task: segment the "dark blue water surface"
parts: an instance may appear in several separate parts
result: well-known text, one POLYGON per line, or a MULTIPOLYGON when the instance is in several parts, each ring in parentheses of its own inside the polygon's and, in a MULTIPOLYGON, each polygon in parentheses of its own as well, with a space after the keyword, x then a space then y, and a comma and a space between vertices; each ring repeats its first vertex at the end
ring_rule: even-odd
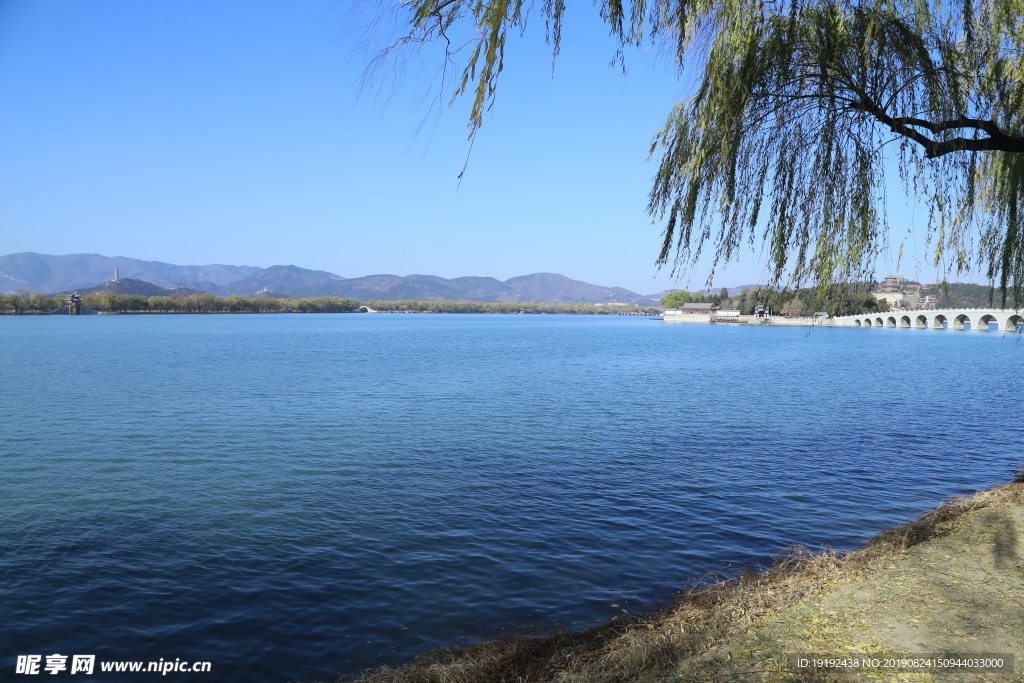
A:
MULTIPOLYGON (((0 317, 4 361, 0 389, 0 679, 12 678, 17 654, 96 654, 98 660, 208 660, 211 674, 167 675, 163 680, 309 681, 404 661, 427 647, 520 624, 592 625, 701 575, 761 562, 791 543, 849 548, 954 494, 966 494, 1006 480, 1024 459, 1021 382, 1024 348, 1015 335, 884 329, 819 329, 667 324, 634 317, 453 315, 211 315, 207 316, 0 317)), ((146 680, 116 675, 96 672, 97 680, 146 680)))

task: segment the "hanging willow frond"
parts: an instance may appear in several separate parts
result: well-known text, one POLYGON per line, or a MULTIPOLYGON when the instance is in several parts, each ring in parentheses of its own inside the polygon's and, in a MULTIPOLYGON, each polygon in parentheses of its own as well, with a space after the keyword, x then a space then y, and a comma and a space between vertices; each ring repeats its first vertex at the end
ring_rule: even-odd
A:
MULTIPOLYGON (((671 41, 677 65, 701 74, 697 91, 673 108, 664 127, 654 137, 650 153, 660 159, 647 209, 666 226, 657 263, 675 268, 692 263, 712 244, 716 263, 733 258, 745 243, 763 243, 776 279, 822 284, 867 278, 887 236, 884 195, 887 174, 897 171, 908 193, 927 203, 935 264, 961 271, 980 261, 992 282, 1019 300, 1024 282, 1024 120, 1024 0, 954 0, 950 5, 909 0, 597 0, 600 14, 622 46, 671 41)), ((453 99, 471 92, 470 137, 476 134, 494 97, 510 30, 524 32, 532 8, 522 0, 409 0, 409 34, 425 41, 443 37, 455 27, 469 27, 471 48, 453 99)), ((564 0, 546 0, 539 10, 557 56, 565 10, 564 0)))

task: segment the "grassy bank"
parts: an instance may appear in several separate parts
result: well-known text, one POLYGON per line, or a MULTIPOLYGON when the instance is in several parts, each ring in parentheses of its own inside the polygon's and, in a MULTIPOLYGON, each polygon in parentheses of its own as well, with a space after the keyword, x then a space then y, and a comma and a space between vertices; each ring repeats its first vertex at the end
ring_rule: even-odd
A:
POLYGON ((680 681, 1024 681, 1019 660, 1016 673, 946 673, 875 670, 797 669, 790 657, 799 653, 830 655, 945 652, 950 653, 1011 652, 1024 661, 1024 550, 1016 530, 1024 526, 1024 483, 1012 483, 968 498, 952 500, 914 522, 883 532, 859 550, 844 554, 791 549, 779 555, 769 572, 748 574, 683 593, 672 606, 648 615, 624 617, 578 634, 567 631, 516 637, 429 652, 405 666, 367 671, 360 680, 366 683, 462 683, 680 681))

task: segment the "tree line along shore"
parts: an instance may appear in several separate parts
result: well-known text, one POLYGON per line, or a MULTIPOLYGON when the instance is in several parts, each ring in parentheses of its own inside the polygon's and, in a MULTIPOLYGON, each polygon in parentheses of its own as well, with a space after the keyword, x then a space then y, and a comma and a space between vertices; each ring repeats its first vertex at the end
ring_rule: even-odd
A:
MULTIPOLYGON (((295 298, 280 298, 235 296, 223 297, 202 293, 185 296, 150 296, 101 293, 82 296, 82 307, 103 313, 150 314, 173 313, 349 313, 365 306, 377 312, 437 313, 524 313, 618 315, 652 315, 660 312, 659 308, 618 304, 598 305, 582 304, 517 302, 427 301, 408 300, 402 301, 360 301, 339 297, 295 298)), ((66 306, 64 295, 26 294, 0 295, 0 314, 47 314, 66 306)))
MULTIPOLYGON (((623 304, 445 301, 404 300, 396 301, 369 300, 365 302, 342 297, 284 298, 233 295, 224 297, 201 292, 166 296, 148 296, 103 292, 83 295, 82 306, 104 313, 334 313, 351 312, 363 306, 379 312, 462 313, 514 313, 656 315, 664 308, 673 308, 688 303, 711 303, 749 315, 761 306, 775 314, 798 316, 821 311, 833 316, 853 315, 889 311, 889 304, 871 294, 872 282, 840 284, 825 288, 781 289, 751 287, 731 296, 726 288, 716 294, 678 290, 671 292, 660 300, 661 307, 623 304)), ((947 283, 938 288, 940 308, 991 306, 1001 292, 989 286, 965 283, 947 283)), ((11 295, 0 295, 0 314, 44 314, 65 307, 66 294, 51 295, 22 291, 11 295)), ((1018 305, 1011 295, 1011 305, 1018 305)))
MULTIPOLYGON (((760 307, 773 314, 791 317, 807 316, 817 312, 824 312, 831 316, 848 316, 890 311, 890 304, 883 298, 876 298, 874 290, 877 282, 849 282, 822 287, 772 289, 768 287, 748 287, 741 292, 730 295, 729 290, 724 288, 716 294, 706 291, 690 292, 679 290, 668 293, 660 302, 666 308, 674 308, 690 303, 712 303, 724 309, 737 309, 744 315, 751 315, 760 307)), ((907 279, 903 285, 912 288, 924 288, 936 296, 936 308, 990 308, 1002 305, 1017 309, 1022 305, 1011 291, 992 286, 969 283, 941 283, 926 285, 907 279)))
POLYGON ((725 309, 739 310, 742 315, 753 315, 758 308, 763 308, 773 314, 794 317, 808 315, 821 311, 833 316, 851 315, 889 311, 889 306, 886 301, 877 299, 871 292, 871 283, 845 283, 824 288, 783 289, 779 290, 768 288, 747 288, 735 295, 730 295, 728 289, 722 288, 718 294, 703 292, 673 291, 660 300, 664 308, 676 308, 689 303, 710 303, 725 309))

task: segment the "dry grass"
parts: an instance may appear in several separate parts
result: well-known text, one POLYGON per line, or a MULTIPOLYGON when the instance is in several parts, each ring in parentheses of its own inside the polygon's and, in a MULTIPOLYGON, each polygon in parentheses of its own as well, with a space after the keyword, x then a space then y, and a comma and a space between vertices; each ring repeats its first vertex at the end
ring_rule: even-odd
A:
MULTIPOLYGON (((684 660, 709 661, 724 656, 714 648, 744 637, 781 611, 859 579, 876 564, 911 547, 956 532, 960 518, 974 510, 1009 503, 1024 504, 1024 483, 1015 482, 966 499, 952 499, 915 521, 883 532, 863 547, 845 555, 833 552, 813 553, 797 546, 778 554, 770 570, 760 574, 749 572, 725 581, 687 590, 669 607, 641 617, 630 616, 578 633, 566 631, 508 637, 473 645, 434 650, 401 667, 370 670, 359 679, 364 683, 616 683, 658 677, 659 672, 679 674, 678 664, 684 660)), ((707 667, 697 666, 695 670, 707 671, 707 667)))

